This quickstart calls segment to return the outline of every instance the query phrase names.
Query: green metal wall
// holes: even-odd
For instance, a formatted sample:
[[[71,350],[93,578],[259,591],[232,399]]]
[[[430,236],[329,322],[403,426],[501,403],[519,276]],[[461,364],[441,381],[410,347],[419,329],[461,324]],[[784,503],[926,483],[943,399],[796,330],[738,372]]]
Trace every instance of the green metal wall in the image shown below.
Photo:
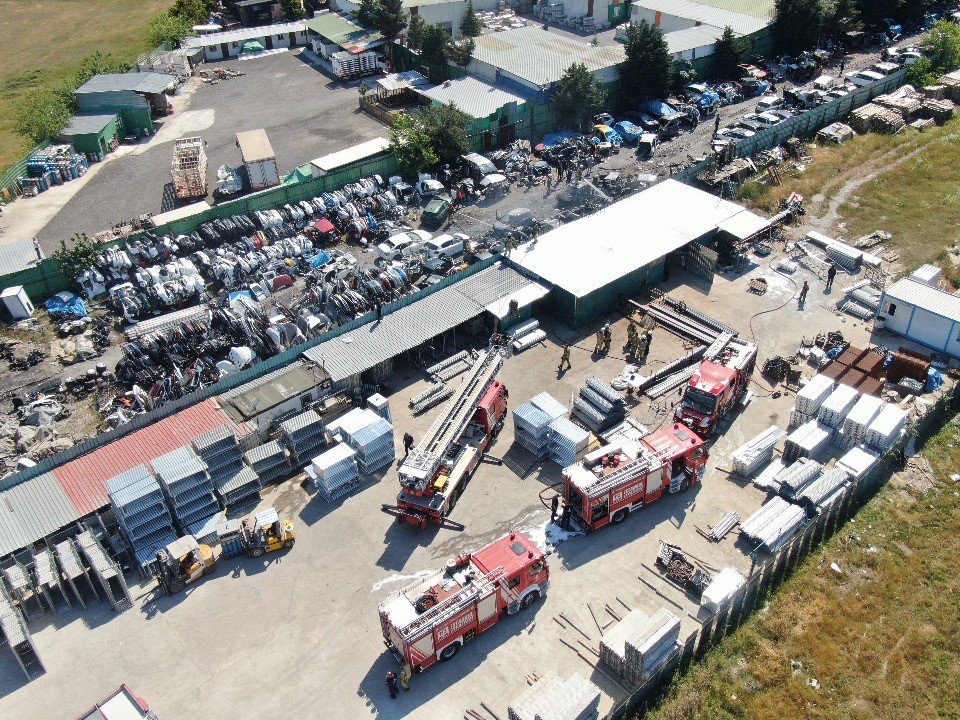
[[[111,139],[119,132],[118,121],[116,117],[111,121],[98,133],[94,133],[72,136],[72,142],[73,146],[78,152],[86,154],[105,153],[109,151],[109,144]]]
[[[125,131],[128,134],[137,129],[153,134],[155,127],[153,121],[151,110],[148,108],[125,108],[120,111]]]
[[[653,285],[663,280],[663,260],[650,265],[636,269],[617,280],[582,297],[578,298],[566,290],[556,287],[551,292],[547,299],[547,305],[554,316],[578,328],[594,323],[617,308],[622,297],[635,297],[643,284]]]

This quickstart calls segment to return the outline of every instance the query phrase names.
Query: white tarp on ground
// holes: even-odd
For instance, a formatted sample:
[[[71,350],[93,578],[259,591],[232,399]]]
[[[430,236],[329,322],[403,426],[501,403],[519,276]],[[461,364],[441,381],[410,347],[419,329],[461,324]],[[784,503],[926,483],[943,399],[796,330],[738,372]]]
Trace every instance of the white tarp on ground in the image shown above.
[[[541,236],[538,241],[525,244],[511,254],[511,259],[545,280],[579,297],[603,287],[637,269],[652,264],[691,241],[708,236],[724,222],[746,211],[740,206],[676,181],[668,179],[648,189],[613,204],[597,213],[564,225]]]

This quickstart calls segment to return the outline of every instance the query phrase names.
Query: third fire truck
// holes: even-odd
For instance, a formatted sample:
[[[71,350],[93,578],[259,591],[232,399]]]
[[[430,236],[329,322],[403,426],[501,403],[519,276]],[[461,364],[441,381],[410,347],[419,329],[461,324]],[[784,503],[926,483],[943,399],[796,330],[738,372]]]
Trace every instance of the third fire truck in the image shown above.
[[[703,437],[707,437],[717,429],[719,423],[745,396],[757,360],[757,346],[751,342],[732,337],[730,333],[724,333],[708,348],[699,367],[690,378],[681,403],[675,411],[675,419],[691,428]]]
[[[412,672],[419,672],[438,662],[452,659],[465,644],[492,627],[505,617],[530,607],[545,593],[549,580],[549,569],[543,552],[523,533],[513,532],[472,554],[464,554],[448,562],[446,568],[391,595],[379,607],[380,621],[385,643],[402,665],[407,664]]]
[[[685,425],[674,423],[637,440],[617,440],[585,456],[581,462],[564,468],[562,493],[565,504],[570,505],[575,521],[589,530],[623,522],[630,512],[656,501],[666,493],[682,492],[701,481],[708,456],[704,440]]]
[[[442,524],[456,503],[491,441],[495,439],[503,425],[507,411],[508,393],[505,385],[495,379],[503,360],[499,352],[493,350],[480,353],[467,375],[440,415],[419,443],[404,460],[399,469],[401,487],[396,506],[384,506],[385,511],[398,512],[398,519],[424,529],[428,523]]]

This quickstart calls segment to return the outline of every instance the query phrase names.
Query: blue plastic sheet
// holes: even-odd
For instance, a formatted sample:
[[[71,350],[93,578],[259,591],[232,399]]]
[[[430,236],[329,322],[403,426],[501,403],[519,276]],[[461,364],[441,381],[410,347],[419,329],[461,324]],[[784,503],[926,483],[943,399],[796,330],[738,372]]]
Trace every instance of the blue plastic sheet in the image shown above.
[[[844,346],[839,346],[830,349],[826,352],[827,356],[831,359],[835,359],[841,355],[844,351]]]
[[[88,311],[84,302],[80,297],[71,293],[62,292],[50,298],[45,302],[45,306],[48,312],[53,313],[60,313],[71,314],[80,317],[84,317],[88,315]]]
[[[309,264],[314,268],[322,266],[328,262],[331,258],[330,254],[325,251],[320,251],[315,255],[308,260]]]
[[[556,133],[549,133],[544,136],[542,142],[543,146],[546,148],[561,144],[564,140],[578,136],[577,134],[571,131],[561,131]]]
[[[929,368],[928,375],[925,386],[925,392],[931,392],[939,389],[944,385],[944,380],[941,374],[935,368]]]

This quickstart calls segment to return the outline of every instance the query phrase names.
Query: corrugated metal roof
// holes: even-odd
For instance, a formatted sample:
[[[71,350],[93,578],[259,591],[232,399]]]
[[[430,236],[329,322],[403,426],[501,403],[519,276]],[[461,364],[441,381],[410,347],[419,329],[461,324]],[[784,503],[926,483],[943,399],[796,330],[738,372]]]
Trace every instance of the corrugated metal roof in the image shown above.
[[[775,10],[776,0],[697,0],[700,4],[761,18],[773,19],[775,16]]]
[[[265,38],[270,35],[284,35],[291,32],[305,32],[306,24],[303,20],[264,26],[237,29],[195,37],[186,38],[183,45],[187,48],[199,48],[218,45],[223,43],[242,42],[248,40]]]
[[[394,73],[390,73],[376,80],[376,85],[384,90],[390,91],[409,87],[413,88],[431,85],[430,81],[419,72],[411,70]]]
[[[671,16],[678,17],[719,28],[729,27],[738,34],[751,34],[764,28],[772,22],[772,17],[759,17],[721,7],[717,7],[692,0],[637,0],[633,3],[634,7],[643,8]]]
[[[10,273],[22,271],[35,266],[37,262],[36,252],[31,239],[23,239],[19,240],[12,240],[0,244],[0,267],[4,267],[4,272]]]
[[[213,399],[208,399],[106,445],[67,463],[53,471],[76,508],[74,519],[93,512],[110,503],[104,484],[107,480],[166,453],[186,445],[195,437],[230,422]],[[23,485],[29,485],[37,480],[30,480]]]
[[[460,110],[475,118],[485,118],[498,111],[505,105],[509,103],[523,104],[528,99],[514,90],[509,90],[483,81],[471,76],[465,76],[461,78],[447,81],[437,86],[416,88],[416,92],[434,101],[444,105],[452,103]]]
[[[378,137],[313,160],[309,163],[316,168],[321,174],[332,172],[340,168],[387,152],[389,148],[389,139]]]
[[[6,555],[29,545],[35,541],[68,525],[78,518],[76,509],[53,473],[45,473],[33,479],[0,493],[0,556]]]
[[[236,135],[242,158],[245,163],[274,159],[275,155],[265,129],[261,129],[239,132]]]
[[[885,300],[893,299],[922,309],[951,320],[960,322],[960,297],[953,295],[908,277],[900,280],[883,292]]]
[[[375,366],[481,314],[485,307],[502,296],[511,294],[534,282],[500,262],[491,267],[384,316],[380,322],[372,322],[305,351],[304,356],[324,368],[334,382],[341,381]]]
[[[382,39],[382,35],[376,31],[366,29],[346,15],[334,12],[326,12],[315,16],[305,22],[306,29],[340,46],[361,47]]]
[[[60,132],[60,136],[69,137],[80,135],[97,134],[101,132],[108,124],[116,119],[117,115],[113,114],[80,114],[73,116],[69,124]]]
[[[691,28],[665,33],[664,38],[668,45],[670,54],[676,54],[714,45],[723,33],[723,29],[708,25],[700,25]]]
[[[485,34],[475,38],[474,58],[538,86],[548,85],[559,80],[573,63],[582,63],[592,72],[618,65],[625,60],[625,51],[622,45],[595,47],[567,36],[551,33],[535,25],[501,32]]]
[[[95,76],[74,91],[77,94],[122,91],[132,91],[140,93],[158,94],[164,92],[175,84],[177,78],[165,74],[145,72],[133,73],[101,74]]]

